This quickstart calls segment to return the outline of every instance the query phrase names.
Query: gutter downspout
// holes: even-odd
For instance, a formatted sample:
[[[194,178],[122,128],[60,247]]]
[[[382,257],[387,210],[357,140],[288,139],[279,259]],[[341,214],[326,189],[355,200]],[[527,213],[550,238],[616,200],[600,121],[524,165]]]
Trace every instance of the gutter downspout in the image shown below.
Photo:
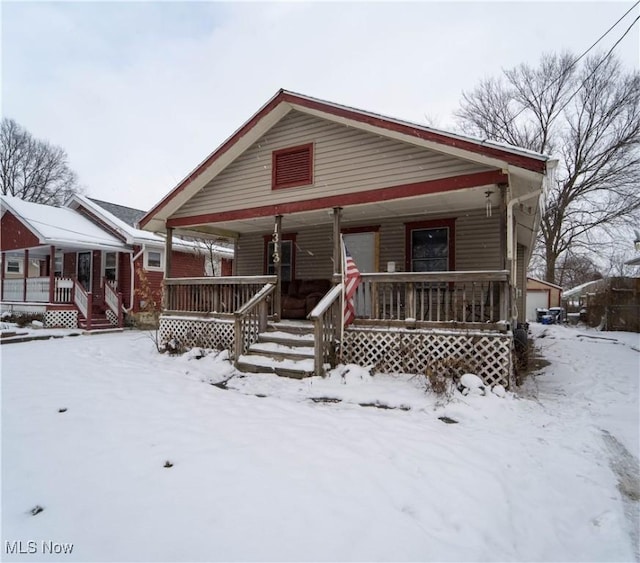
[[[558,160],[549,160],[546,165],[546,171],[543,179],[542,184],[538,190],[510,200],[507,204],[507,259],[510,263],[510,286],[515,289],[515,284],[517,273],[517,251],[515,247],[514,226],[514,217],[513,210],[515,206],[525,201],[541,195],[546,195],[548,185],[558,163]],[[514,294],[512,297],[512,319],[517,318],[517,308]]]
[[[125,309],[128,314],[133,308],[134,301],[135,269],[134,262],[144,253],[146,249],[146,243],[142,243],[141,250],[136,254],[134,256],[132,252],[130,255],[130,269],[131,273],[130,292],[130,307]]]

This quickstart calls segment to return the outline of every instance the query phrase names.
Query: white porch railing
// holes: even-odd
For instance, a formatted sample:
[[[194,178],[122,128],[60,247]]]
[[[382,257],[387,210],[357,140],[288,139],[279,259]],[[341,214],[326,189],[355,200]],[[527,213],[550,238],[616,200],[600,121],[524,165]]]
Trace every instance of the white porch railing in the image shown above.
[[[90,329],[90,323],[91,317],[89,313],[91,305],[91,294],[86,292],[82,285],[76,281],[75,284],[74,298],[74,302],[77,307],[81,313],[85,318],[87,322],[87,329]]]
[[[104,279],[103,281],[104,289],[104,297],[105,303],[113,313],[117,319],[117,326],[122,327],[122,295],[116,291],[115,282]]]
[[[3,283],[3,291],[2,300],[6,301],[29,302],[42,302],[46,303],[50,301],[50,277],[26,278],[26,296],[25,293],[25,279],[5,279]],[[73,280],[69,278],[55,278],[54,295],[53,303],[72,303]]]

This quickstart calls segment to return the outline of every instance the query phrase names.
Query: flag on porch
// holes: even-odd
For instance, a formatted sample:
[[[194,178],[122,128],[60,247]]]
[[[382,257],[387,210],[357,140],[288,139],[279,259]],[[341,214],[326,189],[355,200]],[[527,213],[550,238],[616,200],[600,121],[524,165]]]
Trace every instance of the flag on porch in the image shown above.
[[[346,327],[355,319],[356,315],[354,300],[354,296],[357,288],[361,281],[361,275],[356,265],[345,244],[342,238],[343,262],[344,305],[343,314],[343,327]]]

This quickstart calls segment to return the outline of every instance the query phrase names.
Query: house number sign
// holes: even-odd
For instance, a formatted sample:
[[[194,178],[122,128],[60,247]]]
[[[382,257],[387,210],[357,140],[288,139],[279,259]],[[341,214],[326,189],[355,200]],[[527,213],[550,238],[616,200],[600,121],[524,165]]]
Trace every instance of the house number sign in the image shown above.
[[[278,229],[278,224],[276,223],[274,227],[274,232],[272,236],[272,240],[274,244],[274,251],[272,257],[274,265],[280,263],[280,256],[278,251],[279,249],[279,245],[280,237]]]

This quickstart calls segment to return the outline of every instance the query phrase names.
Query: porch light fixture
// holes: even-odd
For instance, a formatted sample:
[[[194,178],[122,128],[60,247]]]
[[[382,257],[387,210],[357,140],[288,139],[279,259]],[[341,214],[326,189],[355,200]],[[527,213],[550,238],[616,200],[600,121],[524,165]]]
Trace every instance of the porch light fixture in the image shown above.
[[[492,207],[491,196],[493,192],[491,190],[487,190],[485,193],[485,197],[486,217],[489,217],[488,218],[492,216]]]

